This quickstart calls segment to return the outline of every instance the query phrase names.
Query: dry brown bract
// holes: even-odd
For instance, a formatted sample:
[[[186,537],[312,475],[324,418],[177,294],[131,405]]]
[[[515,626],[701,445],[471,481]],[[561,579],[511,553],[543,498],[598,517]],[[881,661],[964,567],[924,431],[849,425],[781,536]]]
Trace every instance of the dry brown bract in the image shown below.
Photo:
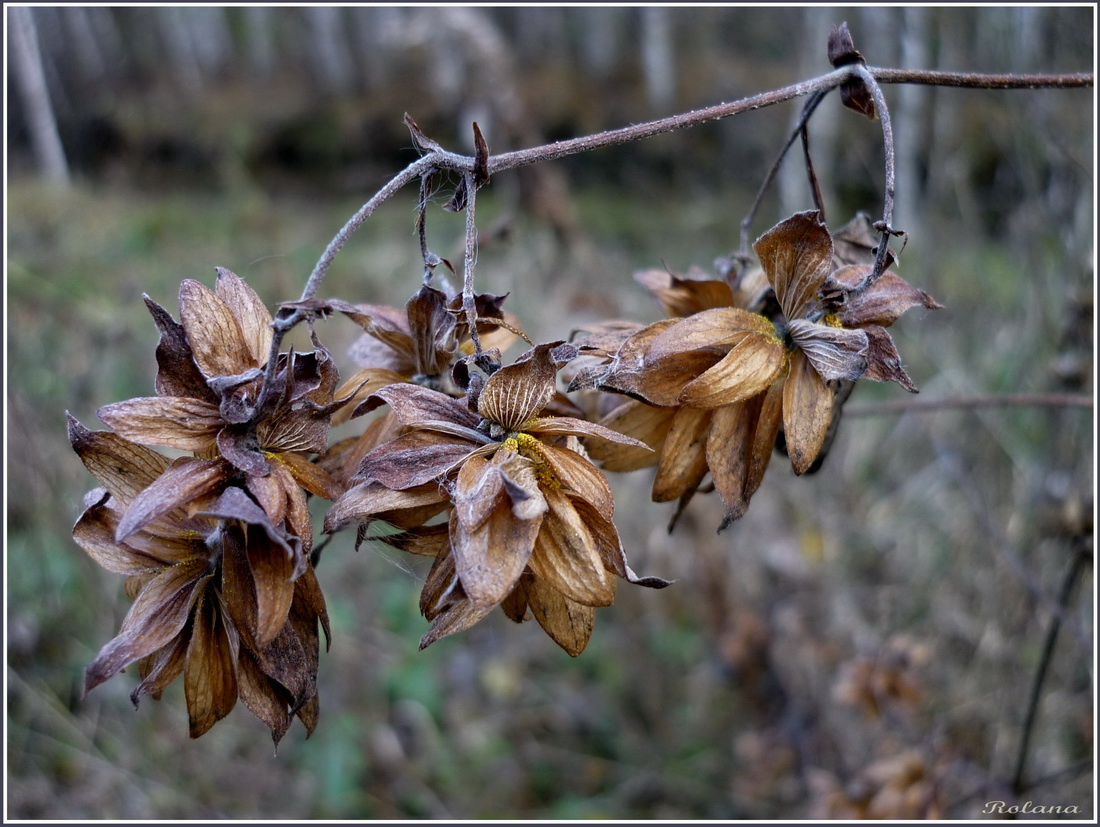
[[[405,531],[388,541],[406,550],[436,557],[421,596],[422,612],[432,623],[420,647],[473,625],[499,604],[512,620],[523,620],[528,607],[545,631],[572,656],[581,653],[591,635],[595,608],[612,604],[616,576],[648,586],[668,585],[664,580],[637,577],[628,566],[613,520],[614,502],[607,480],[579,449],[579,437],[639,446],[636,440],[590,422],[566,416],[539,416],[556,395],[555,375],[565,358],[555,344],[539,345],[515,363],[493,373],[480,388],[471,382],[471,397],[463,401],[413,384],[393,384],[374,393],[369,405],[388,404],[402,427],[402,434],[366,455],[354,485],[328,512],[325,529],[331,532],[350,524],[384,520]],[[427,521],[449,510],[448,522],[433,524]]]
[[[165,512],[217,492],[234,478],[242,480],[275,526],[286,522],[289,532],[309,545],[313,529],[302,489],[332,501],[342,492],[340,485],[308,457],[326,450],[331,414],[348,400],[333,401],[338,374],[329,354],[320,348],[310,353],[280,354],[273,382],[266,386],[264,373],[272,346],[272,318],[256,293],[234,273],[220,268],[214,291],[194,280],[184,280],[180,288],[181,325],[149,297],[145,300],[162,335],[157,350],[159,368],[156,384],[158,396],[137,398],[105,406],[97,412],[101,420],[118,434],[136,443],[193,451],[195,456],[178,459],[132,503],[119,525],[119,541]]]
[[[86,496],[86,509],[72,530],[76,542],[103,568],[128,576],[126,589],[134,601],[116,637],[103,647],[86,672],[85,691],[89,691],[133,662],[139,662],[142,680],[130,695],[135,705],[144,694],[158,695],[182,672],[192,738],[199,737],[230,712],[238,698],[270,728],[277,745],[296,714],[311,733],[317,721],[316,677],[319,645],[318,620],[329,634],[324,600],[300,540],[287,536],[241,488],[230,487],[192,502],[189,507],[165,510],[119,540],[119,526],[133,501],[171,470],[167,458],[109,432],[91,432],[69,417],[69,435],[74,449],[103,486]]]
[[[663,286],[651,275],[646,280],[668,310],[695,310],[688,318],[661,320],[630,335],[598,377],[580,377],[602,389],[633,396],[601,420],[604,425],[636,435],[661,451],[652,496],[658,502],[691,496],[709,471],[727,509],[725,524],[742,516],[761,481],[781,426],[795,474],[806,473],[818,457],[832,421],[838,384],[865,377],[881,381],[894,380],[910,391],[917,390],[902,367],[887,327],[911,306],[939,307],[931,298],[888,271],[867,287],[871,264],[845,264],[835,254],[832,238],[817,211],[796,214],[762,235],[753,247],[781,308],[774,319],[736,307],[713,305],[724,296],[737,300],[726,284],[673,278]],[[609,470],[633,470],[654,461],[630,446],[592,446],[592,454]]]
[[[440,290],[424,285],[408,302],[404,310],[380,305],[333,303],[333,307],[351,318],[366,331],[353,345],[350,356],[362,368],[344,384],[341,392],[355,393],[358,402],[378,389],[395,382],[411,382],[455,395],[462,395],[450,381],[449,373],[452,359],[472,349],[469,326],[462,308],[461,295],[450,299]],[[505,297],[479,293],[475,298],[479,336],[483,348],[499,347],[502,351],[518,337],[509,328],[517,328],[518,320],[500,310]],[[336,417],[338,421],[349,417],[354,409],[350,407]]]

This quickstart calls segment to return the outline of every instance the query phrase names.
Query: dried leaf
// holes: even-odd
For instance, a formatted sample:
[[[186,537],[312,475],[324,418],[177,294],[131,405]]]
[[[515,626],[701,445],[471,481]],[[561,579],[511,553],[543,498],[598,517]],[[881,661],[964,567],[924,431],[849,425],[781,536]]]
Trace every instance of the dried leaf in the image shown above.
[[[97,416],[118,435],[140,444],[156,445],[198,452],[206,452],[214,447],[216,435],[225,424],[217,405],[195,398],[162,396],[136,398],[103,406],[97,412]]]
[[[489,182],[490,178],[488,167],[489,150],[486,142],[476,122],[473,122],[472,126],[474,135],[475,156],[474,157],[474,185],[479,188]]]
[[[114,539],[119,517],[118,511],[103,505],[88,507],[73,528],[73,538],[100,566],[115,573],[129,576],[154,574],[166,565],[172,565],[195,554],[195,543],[191,540],[172,541],[159,538],[142,538],[138,535],[131,535],[131,540],[147,539],[151,542],[119,543]]]
[[[349,489],[327,512],[324,525],[324,532],[332,533],[354,522],[382,519],[404,527],[419,525],[432,515],[449,506],[449,500],[445,489],[433,482],[402,491],[393,490],[377,482],[367,482],[358,484]]]
[[[653,485],[652,497],[655,502],[665,502],[679,498],[687,490],[696,488],[707,472],[706,457],[707,434],[712,416],[711,410],[683,407],[678,410],[671,422]]]
[[[832,244],[830,236],[819,211],[808,211],[796,214],[781,222],[761,236],[754,244],[754,250],[773,287],[786,319],[791,320],[803,317],[810,304],[814,301],[832,266]]]
[[[195,361],[206,377],[233,376],[249,368],[258,368],[262,365],[255,360],[231,309],[221,297],[198,281],[187,279],[181,283],[179,294],[181,321],[191,345]]]
[[[421,639],[418,649],[422,650],[444,637],[463,631],[471,627],[492,611],[493,606],[481,607],[477,606],[468,600],[461,600],[437,616],[432,622],[428,630]]]
[[[161,516],[177,508],[181,508],[215,494],[230,475],[230,466],[222,460],[197,460],[189,458],[180,458],[174,462],[153,482],[136,497],[127,509],[117,529],[116,539],[120,542]]]
[[[900,358],[891,336],[884,328],[877,326],[870,326],[865,329],[869,339],[868,367],[863,376],[876,381],[894,381],[911,393],[917,393],[918,389],[900,363]]]
[[[558,369],[550,352],[560,343],[538,345],[531,353],[529,358],[502,368],[488,378],[478,400],[478,411],[482,417],[498,424],[507,432],[519,432],[528,421],[542,411],[556,393],[555,378]]]
[[[155,698],[182,673],[185,663],[189,640],[186,635],[180,635],[170,643],[142,661],[143,681],[129,694],[133,704],[137,709],[141,695],[150,694]]]
[[[670,407],[657,407],[635,400],[626,400],[601,420],[601,424],[614,431],[634,434],[646,448],[597,440],[585,443],[589,456],[598,462],[604,470],[614,472],[625,472],[655,465],[660,461],[660,451],[666,438],[671,420],[677,409]]]
[[[543,519],[542,513],[531,519],[520,519],[515,516],[509,504],[498,499],[496,507],[479,523],[465,523],[464,516],[480,516],[467,506],[467,498],[472,496],[483,476],[477,463],[471,459],[460,471],[454,494],[456,520],[452,526],[451,545],[459,578],[472,605],[481,608],[494,606],[504,599],[514,586],[529,558]],[[489,464],[493,474],[499,473]]]
[[[437,391],[410,384],[396,384],[380,389],[367,400],[365,413],[387,403],[402,426],[425,429],[436,429],[436,422],[462,426],[480,437],[484,442],[489,440],[475,431],[481,420],[477,414],[469,410],[462,402]]]
[[[432,431],[410,431],[376,448],[365,456],[356,475],[356,481],[376,480],[393,489],[403,490],[421,485],[433,480],[441,480],[466,457],[479,446],[475,443],[460,440]]]
[[[594,627],[595,609],[569,600],[546,583],[534,578],[526,584],[525,590],[529,606],[540,625],[553,640],[572,657],[578,656],[587,645]]]
[[[605,475],[588,459],[575,451],[553,445],[541,444],[539,448],[541,458],[549,468],[555,480],[562,485],[565,491],[589,502],[605,520],[612,521],[614,513],[614,499],[612,489]]]
[[[884,327],[889,326],[911,307],[920,306],[930,309],[942,309],[941,305],[925,292],[913,287],[892,271],[886,271],[864,292],[850,295],[848,300],[838,312],[839,320],[846,326],[878,325]],[[843,286],[854,286],[863,281],[871,268],[865,266],[844,268],[834,274],[833,278]]]
[[[448,310],[447,296],[440,291],[425,285],[407,302],[406,309],[409,328],[412,332],[413,344],[413,360],[418,374],[431,376],[441,373],[447,369],[457,344],[455,335],[456,319]]]
[[[170,643],[183,629],[191,613],[191,609],[210,576],[211,568],[207,560],[196,557],[164,569],[149,580],[138,595],[123,621],[118,635],[101,649],[93,663],[87,667],[85,675],[85,693],[112,677],[128,664],[152,654]]]
[[[789,322],[788,329],[792,338],[819,374],[826,380],[857,380],[866,370],[869,344],[867,335],[863,330],[829,326],[800,319]]]
[[[376,540],[394,548],[418,556],[437,557],[444,552],[449,544],[449,528],[447,522],[433,525],[414,527],[398,533],[377,537]]]
[[[528,424],[525,430],[528,434],[572,436],[600,442],[608,442],[640,449],[650,452],[651,450],[645,443],[624,433],[612,429],[603,424],[595,423],[573,417],[554,417],[548,416],[539,418]]]
[[[273,459],[286,468],[297,484],[314,495],[333,502],[342,495],[344,488],[341,483],[316,462],[312,462],[301,454],[293,452],[274,454]]]
[[[202,595],[196,608],[194,625],[186,658],[184,673],[184,690],[189,716],[191,738],[198,738],[231,711],[237,700],[236,658],[213,595]]]
[[[635,272],[634,279],[654,294],[668,317],[687,317],[704,310],[734,306],[733,294],[727,281],[708,278],[683,278],[663,270],[653,270]]]
[[[155,451],[127,440],[113,433],[91,431],[66,412],[68,435],[73,449],[80,457],[85,466],[123,507],[127,506],[168,468],[170,461]]]
[[[207,385],[204,377],[193,357],[193,352],[184,327],[175,321],[168,312],[147,295],[142,296],[161,335],[156,351],[158,370],[155,384],[158,395],[190,397],[213,403],[217,403],[217,398]]]
[[[727,510],[723,521],[727,523],[740,518],[747,510],[751,493],[747,491],[747,486],[752,455],[752,444],[765,394],[761,393],[747,400],[714,410],[706,444],[706,462],[716,489]]]
[[[558,489],[548,488],[544,494],[549,508],[537,537],[533,551],[527,564],[535,575],[570,600],[589,606],[610,606],[614,597],[614,582],[605,569],[594,539],[587,525],[566,494]]]
[[[226,268],[218,267],[215,292],[228,306],[240,329],[246,347],[256,365],[263,368],[269,358],[273,339],[272,316],[256,292],[241,278]]]
[[[770,329],[766,334],[750,334],[732,348],[722,360],[685,385],[677,400],[680,404],[711,409],[735,403],[761,393],[773,382],[783,366],[787,357],[783,345]]]
[[[435,141],[426,136],[411,116],[406,112],[403,116],[403,122],[410,132],[414,145],[419,152],[426,154],[440,150],[441,146]]]
[[[822,379],[803,352],[796,352],[791,359],[790,373],[784,386],[783,409],[783,426],[788,453],[795,473],[801,475],[813,464],[823,443],[831,419],[834,390]]]
[[[271,731],[276,747],[289,728],[291,720],[288,699],[280,696],[286,694],[262,670],[250,652],[242,651],[238,660],[237,671],[239,697],[252,714],[262,721]]]

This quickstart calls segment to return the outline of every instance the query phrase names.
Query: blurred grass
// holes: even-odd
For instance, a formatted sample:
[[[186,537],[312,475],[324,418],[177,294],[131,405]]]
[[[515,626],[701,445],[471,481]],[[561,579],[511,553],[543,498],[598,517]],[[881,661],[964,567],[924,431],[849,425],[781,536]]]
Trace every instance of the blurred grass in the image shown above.
[[[420,564],[341,536],[326,550],[319,572],[335,630],[332,650],[321,657],[321,725],[309,741],[295,725],[274,756],[265,727],[240,707],[202,740],[189,742],[180,686],[132,711],[126,674],[80,699],[83,668],[114,634],[127,606],[118,578],[98,570],[68,534],[92,481],[65,440],[64,411],[94,428],[97,406],[152,392],[156,334],[140,297],[144,291],[175,315],[177,283],[187,277],[211,283],[217,265],[246,277],[269,304],[295,298],[325,243],[359,205],[345,199],[273,198],[251,188],[208,194],[82,186],[63,193],[24,179],[8,189],[8,815],[25,819],[715,819],[829,817],[829,790],[847,789],[885,759],[915,749],[928,786],[949,817],[974,818],[986,800],[1006,797],[1030,680],[1073,541],[1093,507],[1092,413],[1081,409],[988,409],[874,417],[848,416],[822,473],[796,480],[778,456],[747,517],[719,537],[716,497],[696,497],[673,536],[664,532],[670,508],[648,504],[649,474],[615,478],[619,525],[633,568],[678,581],[662,593],[621,587],[615,606],[598,612],[595,637],[581,658],[570,660],[532,622],[516,628],[497,612],[467,632],[418,653]],[[1064,331],[1074,296],[1091,291],[1093,274],[1053,224],[1038,222],[1009,241],[981,239],[930,204],[923,237],[910,239],[902,273],[948,306],[935,313],[912,311],[891,331],[923,397],[1057,390],[1050,365],[1067,347]],[[536,220],[517,215],[515,232],[479,252],[479,288],[503,294],[536,340],[569,335],[566,327],[605,317],[655,319],[658,312],[629,278],[634,268],[662,266],[679,271],[731,252],[743,206],[698,195],[656,205],[633,193],[577,189],[575,203],[587,243],[569,252]],[[1047,681],[1027,777],[1041,780],[1092,755],[1092,578],[1075,593]],[[404,197],[378,211],[341,254],[322,293],[350,300],[402,305],[419,280],[413,200]],[[916,699],[871,717],[834,695],[847,670],[862,658],[888,665],[895,650],[930,652],[897,667],[914,681]],[[1090,769],[1027,792],[1028,799],[1092,809]],[[431,211],[428,233],[435,253],[461,262],[462,217]],[[338,319],[321,332],[338,359],[357,333]],[[900,398],[900,389],[867,383],[848,404]],[[506,214],[490,188],[477,204],[485,228]]]

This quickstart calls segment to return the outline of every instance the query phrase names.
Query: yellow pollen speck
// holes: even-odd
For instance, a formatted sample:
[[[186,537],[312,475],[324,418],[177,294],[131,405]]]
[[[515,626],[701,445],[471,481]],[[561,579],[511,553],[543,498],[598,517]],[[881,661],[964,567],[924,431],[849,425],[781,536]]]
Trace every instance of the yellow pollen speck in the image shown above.
[[[842,328],[843,326],[837,314],[835,313],[827,313],[822,321],[828,326],[838,328]]]
[[[519,443],[516,437],[510,437],[501,444],[503,449],[519,453]]]
[[[539,440],[530,434],[524,433],[518,433],[514,438],[523,453],[528,451],[541,456]]]

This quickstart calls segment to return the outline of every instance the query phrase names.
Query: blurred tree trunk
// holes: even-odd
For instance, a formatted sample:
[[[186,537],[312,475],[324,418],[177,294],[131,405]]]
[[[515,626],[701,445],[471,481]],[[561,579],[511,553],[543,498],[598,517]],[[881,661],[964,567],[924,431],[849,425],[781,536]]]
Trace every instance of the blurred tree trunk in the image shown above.
[[[34,152],[41,170],[47,180],[66,185],[70,182],[69,168],[58,132],[56,118],[51,103],[35,26],[33,11],[30,7],[11,7],[9,19],[12,23],[11,40],[13,67],[27,117]]]
[[[168,47],[176,80],[189,95],[196,96],[202,93],[208,80],[213,78],[227,66],[234,52],[233,44],[224,9],[217,7],[168,7],[159,10],[158,21],[161,33]]]
[[[167,46],[171,64],[173,79],[190,95],[197,95],[201,92],[203,84],[201,71],[198,59],[194,51],[190,30],[191,8],[175,7],[162,8],[157,16],[160,32]]]
[[[894,127],[896,176],[895,226],[916,236],[921,234],[921,205],[923,201],[923,184],[921,172],[921,159],[927,148],[927,128],[932,87],[916,84],[901,84],[897,89],[896,117],[892,121]],[[902,11],[903,23],[900,34],[900,67],[915,69],[933,69],[929,46],[931,30],[928,8],[923,7],[907,7]]]
[[[353,44],[362,64],[361,86],[366,93],[371,94],[387,88],[394,82],[393,60],[394,44],[399,43],[406,13],[404,8],[389,6],[353,9]]]
[[[553,7],[520,6],[511,10],[509,31],[513,33],[512,37],[516,52],[531,57],[534,61],[567,58],[570,52],[570,42],[568,34],[567,17],[568,9]]]
[[[273,11],[271,7],[249,5],[244,10],[245,39],[250,75],[263,81],[270,79],[274,71],[276,63]]]
[[[642,9],[642,53],[645,84],[649,105],[655,112],[664,113],[673,107],[675,100],[676,83],[675,62],[672,38],[672,21],[668,7],[650,6]]]
[[[618,62],[620,49],[620,31],[623,27],[624,10],[618,8],[595,7],[582,10],[584,24],[580,30],[580,53],[583,70],[598,80],[606,80],[611,74]]]
[[[826,172],[835,168],[836,147],[842,109],[835,93],[830,93],[829,98],[819,106],[812,117],[808,128],[810,149],[828,221],[840,227],[850,216],[831,215],[830,207],[836,210],[835,195],[831,182],[836,177]],[[822,73],[822,66],[828,67],[826,52],[828,34],[832,25],[841,23],[833,9],[818,7],[805,7],[800,10],[801,32],[795,35],[794,41],[801,44],[797,73],[798,78],[810,78]],[[801,140],[796,139],[778,175],[778,186],[781,217],[812,207],[812,199]],[[801,116],[805,99],[794,102],[789,126],[793,130]]]
[[[321,80],[321,87],[326,94],[337,95],[349,93],[354,89],[356,77],[355,65],[349,52],[344,11],[341,7],[310,5],[303,10],[310,24],[311,40],[309,46],[311,59]]]
[[[82,77],[94,84],[99,82],[107,75],[107,58],[96,37],[96,32],[91,20],[92,10],[82,6],[69,6],[62,9],[72,40],[74,57]]]

